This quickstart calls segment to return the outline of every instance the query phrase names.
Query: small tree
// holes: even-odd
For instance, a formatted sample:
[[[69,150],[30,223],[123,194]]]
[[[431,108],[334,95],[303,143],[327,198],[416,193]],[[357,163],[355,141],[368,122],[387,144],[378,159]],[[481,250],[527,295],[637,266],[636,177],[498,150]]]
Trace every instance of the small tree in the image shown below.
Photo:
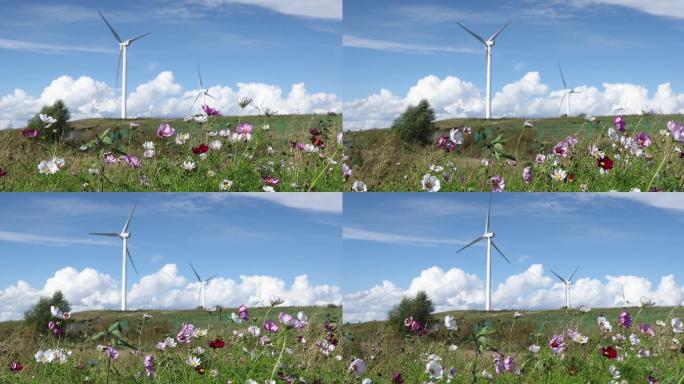
[[[433,122],[435,118],[434,112],[427,100],[421,100],[417,106],[410,106],[393,122],[392,129],[395,133],[404,143],[411,144],[417,143],[421,145],[425,145],[430,143],[432,134],[435,129]]]
[[[38,333],[45,333],[48,329],[48,322],[52,319],[51,306],[57,307],[65,312],[69,312],[71,309],[70,305],[61,291],[57,291],[50,297],[41,297],[38,302],[29,311],[25,312],[24,317],[26,323],[34,327]]]
[[[47,140],[56,141],[64,137],[69,133],[70,127],[68,123],[71,117],[68,108],[62,100],[57,100],[50,106],[44,106],[41,111],[29,120],[28,124],[28,128],[33,129],[39,129],[41,133],[41,137],[45,137]],[[47,129],[39,116],[41,114],[47,115],[58,120]]]
[[[419,291],[415,297],[406,297],[402,298],[401,302],[397,305],[388,313],[389,323],[392,327],[402,332],[406,332],[406,328],[404,324],[404,319],[411,317],[426,327],[431,323],[431,313],[435,310],[432,302],[424,291]]]

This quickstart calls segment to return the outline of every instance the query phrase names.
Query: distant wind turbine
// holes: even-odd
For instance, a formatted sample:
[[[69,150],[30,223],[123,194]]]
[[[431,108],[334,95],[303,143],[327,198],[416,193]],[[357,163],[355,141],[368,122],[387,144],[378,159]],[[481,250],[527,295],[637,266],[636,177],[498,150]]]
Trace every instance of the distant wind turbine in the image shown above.
[[[624,286],[622,289],[622,297],[623,301],[622,306],[625,308],[631,306],[632,304],[626,297],[624,289]]]
[[[559,106],[558,111],[561,107],[565,98],[566,98],[567,95],[566,113],[566,117],[570,117],[570,99],[572,94],[579,93],[583,93],[580,91],[576,91],[573,89],[568,89],[560,64],[559,65],[559,70],[563,84],[565,92],[559,104]]]
[[[195,98],[192,104],[191,109],[192,109],[199,98],[201,95],[203,98],[203,105],[206,105],[206,96],[208,96],[213,99],[217,99],[215,97],[209,93],[207,89],[204,88],[203,81],[201,73],[199,64],[198,63],[197,68],[199,81],[199,85],[200,87],[198,93]]]
[[[500,28],[497,32],[492,35],[489,39],[485,40],[479,35],[467,28],[459,22],[457,22],[464,30],[470,34],[481,43],[485,46],[486,50],[487,66],[486,81],[486,119],[491,119],[491,78],[492,70],[491,72],[492,62],[492,51],[495,44],[495,40],[501,33],[512,21],[508,21],[505,25]]]
[[[612,110],[614,111],[613,112],[627,113],[628,109],[627,108],[627,103],[629,99],[629,95],[626,95],[623,103]]]
[[[485,225],[484,234],[480,236],[457,251],[456,253],[459,253],[472,245],[484,239],[487,241],[486,260],[486,286],[485,311],[491,311],[491,272],[492,266],[491,253],[491,249],[493,246],[503,258],[510,264],[510,260],[507,258],[493,241],[495,234],[494,232],[490,232],[490,217],[492,198],[492,193],[490,192],[489,202]]]
[[[199,298],[201,301],[201,305],[202,309],[206,309],[205,302],[205,296],[206,286],[208,282],[216,276],[216,274],[215,274],[204,280],[202,279],[190,261],[189,264],[195,275],[200,285],[198,293]]]
[[[573,273],[566,279],[562,277],[554,271],[552,269],[551,272],[565,285],[566,297],[566,308],[571,308],[570,305],[570,288],[572,283],[572,279],[576,273],[579,268],[578,266]]]
[[[150,34],[149,32],[132,39],[123,40],[120,36],[107,20],[100,10],[98,12],[105,23],[112,33],[119,44],[119,58],[117,66],[117,74],[116,81],[118,85],[120,67],[122,67],[122,79],[121,110],[121,118],[126,120],[127,116],[127,55],[128,47],[134,42]]]
[[[91,235],[105,236],[112,237],[117,237],[121,239],[123,244],[122,251],[122,271],[121,294],[121,311],[127,311],[127,259],[130,260],[136,274],[139,275],[127,246],[127,242],[131,235],[128,229],[133,215],[138,203],[136,202],[127,219],[120,233],[88,233]]]

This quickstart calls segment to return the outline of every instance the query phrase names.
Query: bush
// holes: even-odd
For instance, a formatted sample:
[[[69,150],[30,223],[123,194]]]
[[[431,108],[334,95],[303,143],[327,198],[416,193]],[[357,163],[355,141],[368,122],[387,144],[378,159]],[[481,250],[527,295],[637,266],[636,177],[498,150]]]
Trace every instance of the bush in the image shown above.
[[[433,122],[435,118],[434,112],[427,100],[421,100],[417,106],[410,106],[393,122],[392,129],[395,133],[404,143],[425,145],[430,143],[432,134],[435,129]]]
[[[71,116],[67,107],[62,100],[58,100],[50,106],[44,106],[41,111],[29,120],[27,127],[33,130],[38,129],[40,130],[41,136],[51,141],[57,141],[66,137],[70,129],[68,122]],[[41,114],[45,114],[52,117],[57,120],[57,121],[48,128],[45,128],[45,124],[41,120],[39,116]]]
[[[415,297],[404,297],[399,304],[394,307],[388,314],[389,323],[391,327],[401,332],[406,332],[406,328],[404,324],[404,319],[411,317],[422,324],[423,326],[428,327],[431,322],[431,313],[435,310],[432,302],[424,291],[419,291]]]
[[[57,307],[65,312],[69,312],[71,309],[70,305],[61,291],[56,291],[52,297],[41,297],[38,302],[29,311],[25,312],[24,319],[27,324],[34,327],[38,333],[44,333],[48,331],[48,322],[52,319],[51,306]]]

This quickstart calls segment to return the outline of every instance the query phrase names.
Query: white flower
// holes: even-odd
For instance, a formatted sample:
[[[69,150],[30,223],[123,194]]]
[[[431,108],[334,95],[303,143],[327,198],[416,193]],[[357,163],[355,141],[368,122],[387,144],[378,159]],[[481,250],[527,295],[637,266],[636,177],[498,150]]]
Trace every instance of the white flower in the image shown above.
[[[44,114],[40,114],[39,116],[40,120],[44,123],[46,128],[48,128],[52,125],[57,122],[57,120],[51,116]]]
[[[181,145],[185,144],[188,139],[190,138],[190,134],[188,133],[178,133],[175,138],[175,142],[177,145]]]
[[[489,165],[489,160],[487,159],[482,159],[481,161],[481,165],[485,166],[485,167]]]
[[[443,171],[445,169],[441,166],[439,166],[435,164],[430,164],[428,168],[434,172],[438,173]]]
[[[366,185],[363,181],[357,180],[355,181],[354,181],[351,189],[355,192],[367,192],[367,187]]]
[[[439,361],[440,360],[435,359],[434,360],[430,360],[426,365],[426,371],[431,379],[436,379],[438,380],[442,378],[443,373],[443,369]]]
[[[611,141],[615,142],[619,140],[619,137],[615,128],[611,127],[610,127],[607,132],[608,136],[611,140]]]
[[[207,329],[197,328],[194,329],[193,336],[196,337],[202,337],[207,335],[208,331]]]
[[[629,191],[632,192],[640,192],[642,191],[638,188],[633,188]]]
[[[85,151],[89,148],[85,145],[81,145],[79,149],[81,151]]]
[[[370,378],[365,378],[362,380],[362,384],[371,384],[372,382]]]
[[[353,372],[356,376],[361,376],[366,370],[366,365],[364,361],[361,359],[357,358],[353,360],[348,369]]]
[[[274,186],[263,186],[263,191],[266,192],[275,192],[274,188],[272,187]]]
[[[199,123],[203,123],[207,121],[208,119],[208,117],[204,115],[195,115],[194,117],[194,121]]]
[[[99,175],[100,173],[100,169],[94,168],[89,168],[88,171],[89,174],[92,175]]]
[[[609,366],[609,371],[614,379],[618,380],[621,376],[619,370],[614,365],[610,365],[612,366]]]
[[[222,142],[219,140],[213,140],[215,141],[211,141],[209,147],[215,150],[220,150],[222,146]]]
[[[219,189],[222,191],[227,191],[231,189],[234,183],[232,180],[224,179],[219,184]]]
[[[460,129],[456,128],[454,128],[450,130],[450,140],[456,144],[461,145],[459,144],[463,144],[463,140],[464,138],[463,133]]]
[[[558,181],[560,182],[565,180],[567,176],[567,172],[559,167],[552,172],[551,177],[553,180]]]
[[[39,173],[46,175],[53,174],[59,171],[57,164],[53,161],[52,160],[48,161],[42,160],[38,166]]]
[[[457,323],[456,319],[452,316],[450,315],[446,315],[444,319],[445,326],[447,330],[453,331],[457,331],[458,329]]]
[[[244,97],[240,97],[238,101],[239,106],[243,109],[247,107],[248,105],[252,103],[252,98],[250,97],[242,96]]]
[[[207,153],[203,153],[199,154],[200,161],[201,160],[206,160],[207,156]]]
[[[528,347],[528,349],[529,351],[534,354],[537,354],[540,350],[541,349],[539,345],[533,344]]]
[[[448,350],[452,352],[454,352],[458,350],[458,346],[455,344],[451,344],[450,346],[449,344]]]
[[[441,189],[441,185],[439,180],[436,176],[432,176],[429,174],[425,174],[423,177],[421,182],[423,190],[426,190],[430,192],[436,192],[440,190]]]
[[[636,334],[632,333],[629,338],[630,342],[630,343],[632,346],[636,346],[640,345],[640,340]]]
[[[226,137],[230,136],[230,130],[228,129],[223,129],[218,132],[218,135],[222,137]]]
[[[261,128],[263,129],[261,130],[269,130],[270,128],[270,124],[264,123]]]
[[[166,347],[174,348],[178,345],[177,344],[174,338],[168,337],[164,340],[164,343]]]
[[[193,356],[189,356],[187,360],[186,359],[186,363],[194,368],[195,367],[199,366],[201,363],[201,359],[198,357]]]
[[[481,375],[484,379],[491,380],[494,378],[492,374],[486,370],[483,370],[481,373]]]
[[[204,354],[205,350],[201,346],[197,346],[192,352],[193,354],[200,355]]]
[[[610,323],[605,317],[601,316],[600,315],[597,319],[598,324],[601,329],[608,332],[612,331],[612,327]]]
[[[58,157],[54,157],[52,160],[59,169],[63,169],[66,165],[64,158]]]
[[[589,337],[587,336],[582,335],[578,333],[576,333],[572,339],[575,342],[579,344],[587,344],[589,340]]]
[[[673,318],[671,321],[671,325],[674,333],[680,333],[684,332],[684,326],[680,318]]]
[[[248,333],[253,336],[256,337],[260,336],[260,328],[256,326],[252,325],[248,327]]]
[[[190,171],[194,170],[196,166],[195,162],[189,159],[185,161],[184,161],[182,165],[182,167],[186,170]]]
[[[155,146],[153,142],[151,141],[145,141],[142,146],[144,150],[154,150],[155,148]]]
[[[318,147],[315,146],[315,145],[308,143],[306,145],[305,143],[303,150],[308,153],[314,153],[318,152]]]

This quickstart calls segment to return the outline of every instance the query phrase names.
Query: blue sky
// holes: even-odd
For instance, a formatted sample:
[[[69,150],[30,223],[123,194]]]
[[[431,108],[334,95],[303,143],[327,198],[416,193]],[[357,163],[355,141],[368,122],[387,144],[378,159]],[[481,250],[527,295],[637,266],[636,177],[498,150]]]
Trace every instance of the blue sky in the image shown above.
[[[288,88],[294,83],[305,82],[312,90],[334,92],[338,91],[341,53],[340,40],[341,20],[327,17],[322,9],[320,18],[285,14],[271,9],[228,2],[195,0],[183,1],[155,0],[143,2],[127,0],[120,1],[106,0],[95,3],[79,0],[69,0],[57,2],[28,0],[24,1],[4,1],[0,23],[0,48],[3,52],[0,67],[4,79],[0,84],[0,95],[21,88],[32,94],[38,93],[51,81],[61,75],[76,77],[86,75],[113,85],[115,80],[118,46],[114,38],[96,12],[100,9],[123,38],[134,37],[147,32],[152,34],[134,43],[129,51],[129,81],[132,86],[148,81],[164,69],[173,71],[178,82],[186,87],[196,87],[196,65],[201,64],[206,85],[226,84],[233,85],[238,82],[262,82]],[[36,45],[38,49],[19,48],[29,43]],[[222,4],[211,7],[202,3]]]
[[[0,301],[5,307],[12,306],[11,287],[24,280],[33,290],[40,290],[60,269],[73,268],[79,272],[89,268],[110,276],[118,285],[121,273],[121,240],[87,235],[91,232],[119,232],[135,201],[139,200],[139,206],[131,222],[129,247],[141,277],[136,276],[129,263],[128,288],[146,279],[155,278],[158,284],[151,284],[160,296],[173,289],[188,290],[192,302],[196,289],[184,285],[196,282],[187,260],[191,260],[199,273],[205,278],[215,273],[224,280],[240,281],[242,276],[267,276],[284,281],[288,288],[298,276],[306,275],[312,288],[323,285],[337,286],[341,285],[341,194],[330,193],[311,196],[300,194],[246,194],[207,194],[109,193],[99,194],[5,193],[0,196],[3,212],[3,221],[0,225],[0,245],[6,273],[0,275]],[[78,292],[64,283],[64,289],[72,293],[72,300],[83,309],[88,306],[87,293]],[[159,271],[166,271],[166,280],[175,279],[176,283],[164,286],[164,279],[159,279]],[[208,291],[213,290],[218,295],[221,288],[209,285]],[[168,264],[175,264],[178,271],[165,269]],[[117,300],[102,303],[105,307],[113,305]],[[103,284],[94,284],[96,291]],[[109,282],[100,275],[99,280]],[[249,295],[257,292],[240,292]]]

